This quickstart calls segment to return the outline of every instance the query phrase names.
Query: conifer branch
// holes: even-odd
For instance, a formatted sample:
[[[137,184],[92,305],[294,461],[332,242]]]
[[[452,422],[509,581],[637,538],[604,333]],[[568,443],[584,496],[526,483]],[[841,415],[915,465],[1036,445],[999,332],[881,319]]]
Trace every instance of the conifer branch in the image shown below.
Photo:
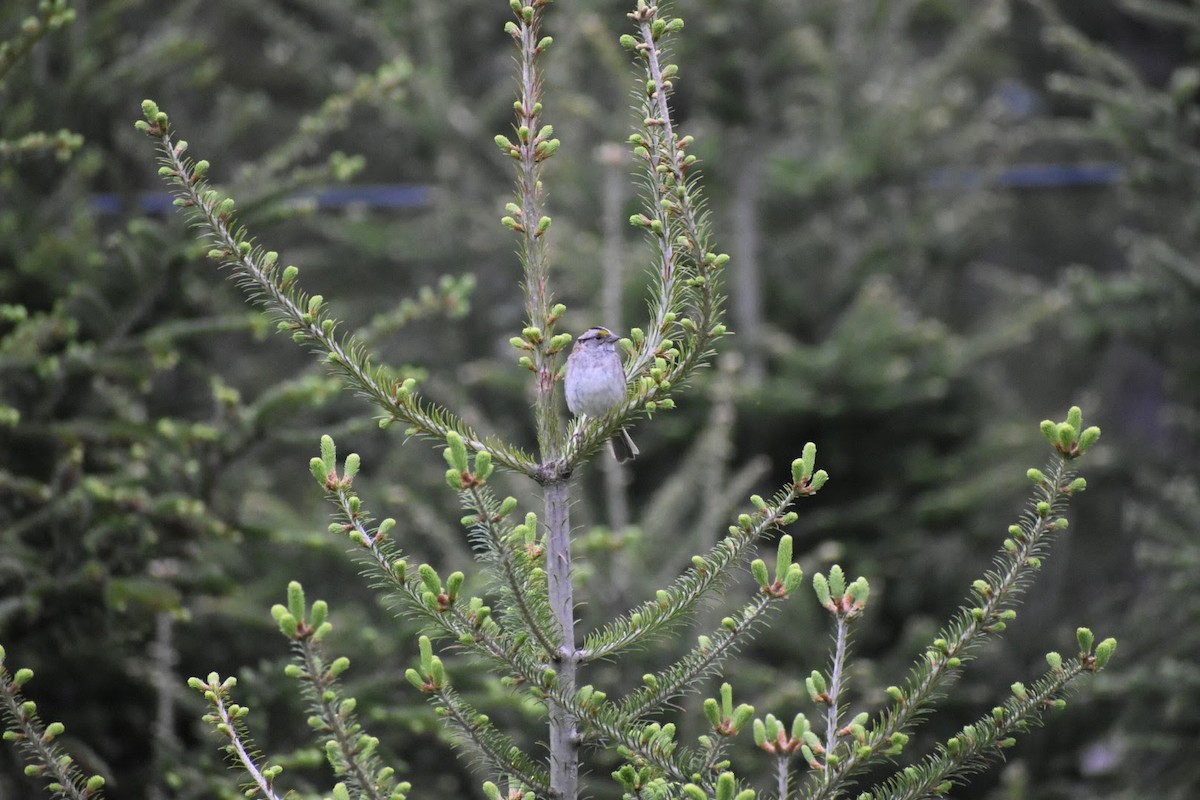
[[[372,519],[351,487],[334,473],[327,489],[341,512],[343,522],[332,525],[331,530],[347,535],[358,547],[376,580],[375,587],[386,589],[402,613],[426,620],[459,645],[485,658],[533,685],[540,682],[541,666],[526,653],[528,645],[520,644],[500,626],[481,602],[471,602],[465,611],[458,602],[430,591],[421,570],[411,572],[402,552],[389,535],[396,522],[390,518],[371,528]]]
[[[542,124],[542,76],[539,57],[554,43],[551,37],[541,35],[543,15],[551,0],[510,0],[514,18],[504,26],[518,48],[518,91],[514,142],[503,136],[496,136],[496,144],[517,162],[517,202],[509,204],[502,222],[519,236],[525,283],[527,326],[512,344],[527,352],[518,362],[536,375],[534,415],[542,464],[535,479],[543,485],[546,533],[546,562],[547,598],[554,630],[550,650],[558,686],[566,697],[575,694],[577,657],[569,513],[570,495],[568,479],[575,464],[562,458],[562,419],[556,401],[560,354],[571,341],[570,334],[555,335],[554,330],[566,307],[553,303],[545,238],[552,220],[546,216],[540,166],[558,150],[559,140],[553,138],[553,126]],[[548,700],[550,767],[550,798],[566,800],[579,796],[579,720],[571,708],[552,697]]]
[[[1039,724],[1049,710],[1062,708],[1071,683],[1085,673],[1097,671],[1104,664],[1098,664],[1096,655],[1085,653],[1064,663],[1056,653],[1051,653],[1052,669],[1044,675],[1029,689],[1019,682],[1012,686],[1012,695],[1003,704],[969,725],[918,763],[899,771],[884,784],[861,796],[873,800],[916,800],[920,798],[944,797],[959,777],[981,769],[990,761],[1003,757],[1003,751],[1016,743],[1015,734],[1025,732],[1030,725]],[[1097,648],[1097,653],[1107,650],[1104,662],[1115,647],[1115,641],[1109,640]]]
[[[790,508],[797,498],[815,494],[829,478],[825,470],[815,470],[816,447],[808,442],[804,449],[804,457],[793,462],[793,480],[767,502],[756,496],[752,498],[756,512],[739,515],[738,524],[729,527],[729,535],[713,546],[704,557],[694,557],[692,566],[666,589],[658,592],[655,599],[647,601],[587,637],[581,653],[585,661],[607,658],[638,644],[654,633],[662,630],[691,610],[714,587],[726,582],[733,571],[743,564],[753,545],[771,530],[785,528],[798,518]]]
[[[288,674],[300,681],[313,716],[309,722],[325,739],[324,751],[337,776],[345,776],[360,797],[370,800],[403,800],[410,787],[407,783],[397,783],[394,777],[395,770],[382,764],[377,752],[378,739],[365,733],[355,714],[356,700],[345,697],[337,677],[350,665],[348,659],[340,658],[329,664],[321,651],[320,643],[326,610],[323,601],[316,601],[309,619],[293,620],[288,634],[288,626],[281,621],[281,627],[291,640],[298,663],[289,666]]]
[[[388,415],[381,425],[397,420],[408,425],[410,433],[433,437],[443,442],[451,432],[458,434],[472,451],[490,451],[497,464],[531,477],[541,474],[531,456],[494,438],[483,439],[449,411],[422,399],[415,391],[415,379],[398,380],[389,369],[373,365],[364,346],[355,336],[337,334],[338,321],[331,316],[320,295],[308,296],[297,287],[298,268],[277,269],[277,254],[255,246],[249,234],[235,222],[234,201],[210,190],[204,178],[209,166],[207,161],[195,162],[186,156],[187,142],[173,140],[168,117],[150,100],[142,103],[146,119],[138,121],[138,128],[158,142],[162,176],[176,190],[176,205],[192,211],[192,222],[213,244],[208,257],[231,269],[245,293],[279,318],[279,329],[290,333],[295,341],[318,350],[358,393],[377,405]]]
[[[529,759],[513,739],[495,728],[486,715],[480,714],[448,686],[443,685],[432,694],[444,716],[458,733],[458,742],[463,748],[474,752],[485,760],[494,774],[515,778],[542,797],[553,797],[547,771]]]
[[[21,690],[33,677],[33,671],[24,667],[10,674],[5,664],[6,652],[0,645],[0,718],[4,723],[3,739],[14,744],[27,760],[25,775],[47,781],[46,788],[52,795],[73,800],[97,800],[102,797],[103,778],[99,774],[86,779],[72,759],[55,740],[66,731],[62,722],[41,723],[35,702],[23,698]]]
[[[634,415],[674,407],[670,389],[680,386],[712,355],[715,342],[726,333],[722,320],[723,295],[719,289],[718,274],[729,258],[712,250],[708,225],[694,168],[697,159],[685,152],[693,139],[676,134],[669,102],[677,67],[663,64],[665,40],[683,28],[682,18],[667,19],[656,0],[638,0],[636,9],[628,15],[640,35],[624,34],[620,42],[640,58],[647,78],[640,108],[640,130],[629,138],[647,190],[643,212],[632,217],[631,223],[646,230],[657,250],[656,284],[648,329],[631,331],[632,353],[625,370],[635,387],[622,406],[597,421],[572,421],[561,461],[567,471],[603,444]]]
[[[496,136],[496,144],[517,162],[517,203],[510,203],[502,222],[519,236],[526,300],[527,325],[520,340],[522,349],[531,354],[522,357],[520,363],[534,373],[536,380],[534,412],[540,451],[545,462],[557,458],[562,438],[562,419],[555,402],[558,364],[562,350],[571,340],[571,336],[555,337],[554,330],[566,307],[553,304],[546,239],[552,221],[546,211],[541,175],[542,163],[554,155],[560,144],[553,136],[553,126],[542,122],[542,96],[543,80],[539,57],[553,45],[552,37],[542,37],[542,19],[550,0],[512,0],[514,18],[504,26],[518,48],[518,96],[515,105],[514,142],[503,136]]]
[[[27,133],[15,140],[0,140],[0,160],[7,160],[22,156],[50,151],[60,160],[66,160],[84,144],[83,135],[64,129],[53,133],[38,131]]]
[[[777,595],[764,592],[758,594],[737,613],[724,619],[720,628],[700,638],[698,645],[678,661],[646,680],[646,685],[624,698],[617,706],[618,718],[629,724],[660,708],[665,704],[697,684],[701,678],[714,672],[724,660],[735,652],[739,644],[765,616],[774,603],[786,599],[786,595]]]
[[[302,117],[297,123],[295,133],[281,142],[238,179],[242,184],[270,185],[275,178],[303,158],[317,151],[320,143],[334,133],[346,129],[354,120],[357,106],[367,103],[396,102],[402,100],[403,89],[414,71],[412,65],[405,56],[399,56],[382,64],[372,73],[360,75],[350,89],[332,94],[326,98],[319,109]]]
[[[929,706],[956,675],[982,641],[1003,631],[1008,621],[1016,617],[1015,606],[1052,542],[1054,533],[1068,526],[1063,513],[1070,497],[1087,486],[1082,478],[1075,478],[1069,463],[1090,448],[1100,436],[1099,428],[1083,429],[1081,411],[1073,406],[1065,422],[1044,421],[1040,428],[1057,451],[1046,472],[1032,468],[1027,475],[1034,484],[1034,494],[1020,524],[1012,525],[993,569],[973,584],[971,605],[962,608],[913,668],[905,686],[888,688],[894,701],[865,733],[865,737],[836,760],[810,776],[804,796],[816,800],[831,800],[841,793],[848,778],[865,768],[877,754],[898,754],[907,740],[904,730],[929,711]]]
[[[207,682],[195,677],[188,679],[188,685],[203,694],[212,709],[203,718],[230,742],[222,748],[230,760],[248,775],[250,781],[247,796],[261,796],[267,800],[281,800],[281,796],[274,791],[274,781],[282,770],[281,766],[265,763],[261,768],[257,762],[261,757],[245,726],[244,718],[250,709],[231,702],[230,691],[236,684],[236,678],[230,677],[223,680],[215,672],[208,675]]]
[[[826,735],[825,750],[827,755],[834,753],[839,740],[841,705],[841,700],[849,634],[849,621],[845,615],[838,615],[835,623],[834,644],[828,692],[828,706],[826,714]]]
[[[28,56],[36,44],[52,31],[74,22],[76,13],[67,0],[43,0],[38,4],[36,13],[25,18],[20,26],[17,36],[12,40],[0,42],[0,81],[2,81],[9,71]]]
[[[471,486],[459,492],[464,506],[474,512],[470,536],[481,555],[499,574],[501,589],[501,609],[515,608],[525,627],[543,648],[547,658],[554,658],[558,650],[550,632],[553,621],[547,606],[545,578],[537,579],[534,574],[534,561],[544,561],[541,545],[536,544],[536,516],[518,530],[507,518],[516,505],[515,497],[500,502],[487,485],[476,483],[473,475]],[[517,544],[524,545],[525,553],[517,552]]]

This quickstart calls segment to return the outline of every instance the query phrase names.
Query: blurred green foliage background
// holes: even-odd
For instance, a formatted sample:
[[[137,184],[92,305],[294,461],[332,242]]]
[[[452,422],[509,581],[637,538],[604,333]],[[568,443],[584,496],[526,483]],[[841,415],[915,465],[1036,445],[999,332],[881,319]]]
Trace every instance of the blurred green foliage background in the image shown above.
[[[1157,0],[775,0],[677,0],[687,26],[679,42],[676,109],[702,160],[713,225],[729,253],[731,347],[672,411],[636,428],[643,456],[626,475],[598,463],[579,477],[576,518],[585,627],[648,596],[716,538],[750,491],[770,492],[809,439],[834,478],[794,528],[808,572],[835,561],[872,581],[874,603],[855,640],[854,709],[872,708],[985,567],[1024,495],[1024,470],[1042,458],[1037,423],[1078,402],[1106,436],[1085,470],[1090,487],[1006,641],[985,654],[917,742],[947,736],[1086,625],[1123,642],[1113,668],[962,798],[1197,797],[1200,763],[1188,756],[1200,731],[1198,451],[1200,168],[1200,2]],[[184,679],[213,669],[239,675],[256,734],[303,793],[329,785],[320,754],[308,746],[300,704],[281,672],[288,653],[267,612],[292,578],[328,601],[363,719],[425,797],[473,797],[480,777],[454,761],[435,718],[401,677],[415,654],[415,629],[376,601],[334,536],[306,468],[322,432],[363,456],[362,490],[382,514],[401,518],[401,545],[444,570],[464,568],[471,558],[436,451],[387,430],[212,269],[158,185],[151,147],[132,129],[142,98],[153,96],[242,209],[242,221],[392,362],[424,372],[429,393],[480,427],[532,447],[526,377],[507,341],[524,323],[514,242],[498,221],[511,190],[511,166],[490,140],[509,131],[513,88],[505,2],[388,0],[96,0],[9,70],[0,89],[0,140],[63,129],[83,137],[77,149],[0,148],[0,636],[13,662],[36,669],[32,693],[48,718],[66,722],[71,752],[119,798],[236,796]],[[546,114],[564,145],[547,169],[559,298],[570,307],[566,330],[640,324],[646,250],[624,223],[637,199],[624,149],[633,72],[621,47],[626,1],[558,3],[552,15]],[[741,701],[783,717],[808,706],[802,677],[823,664],[827,634],[813,604],[799,603],[730,668]],[[491,677],[451,673],[494,718],[537,739],[536,715]],[[667,645],[634,664],[601,666],[593,682],[615,692],[682,645]],[[35,796],[12,749],[0,749],[0,797]],[[36,4],[15,0],[0,5],[0,37],[12,38]],[[700,733],[699,699],[686,699],[682,727]],[[594,796],[614,796],[597,761]],[[532,504],[528,486],[505,487]]]

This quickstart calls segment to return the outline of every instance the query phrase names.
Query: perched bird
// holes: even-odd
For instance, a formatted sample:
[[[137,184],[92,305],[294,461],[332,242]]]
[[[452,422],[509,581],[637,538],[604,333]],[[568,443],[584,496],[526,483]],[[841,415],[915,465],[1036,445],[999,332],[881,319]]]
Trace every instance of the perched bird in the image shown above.
[[[565,380],[565,391],[568,408],[575,415],[600,416],[619,406],[626,399],[626,381],[622,360],[616,349],[619,338],[606,328],[593,326],[578,337],[568,358]],[[623,427],[609,440],[613,453],[618,462],[624,463],[636,457],[640,452]]]

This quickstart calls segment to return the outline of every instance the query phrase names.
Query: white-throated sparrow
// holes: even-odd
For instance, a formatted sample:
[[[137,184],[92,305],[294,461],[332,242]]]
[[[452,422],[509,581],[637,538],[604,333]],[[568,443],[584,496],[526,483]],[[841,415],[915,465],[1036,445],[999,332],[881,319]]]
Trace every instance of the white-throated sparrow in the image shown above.
[[[605,327],[591,327],[577,338],[568,359],[565,380],[565,391],[568,408],[574,415],[601,416],[621,404],[626,399],[626,381],[622,360],[615,347],[619,338]],[[640,452],[623,427],[609,440],[613,453],[618,462],[626,462],[636,457]]]

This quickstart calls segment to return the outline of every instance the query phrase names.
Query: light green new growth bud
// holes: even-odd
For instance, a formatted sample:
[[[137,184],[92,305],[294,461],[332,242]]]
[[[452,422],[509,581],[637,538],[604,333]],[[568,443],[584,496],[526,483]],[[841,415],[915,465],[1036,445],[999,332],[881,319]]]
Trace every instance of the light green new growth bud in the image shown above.
[[[755,559],[751,564],[751,570],[753,575],[761,588],[765,589],[771,585],[771,581],[769,577],[767,567],[764,561],[760,559]]]
[[[1027,699],[1028,695],[1027,689],[1023,683],[1018,681],[1013,683],[1010,688],[1014,696],[1022,700]]]
[[[1075,439],[1079,434],[1079,429],[1073,426],[1068,422],[1060,422],[1055,428],[1055,437],[1058,445],[1064,450],[1071,450],[1075,443]]]
[[[1097,669],[1101,669],[1105,667],[1115,652],[1117,645],[1117,639],[1109,637],[1103,640],[1097,645],[1095,655],[1095,665]]]
[[[1077,406],[1073,406],[1069,410],[1067,417],[1066,423],[1072,426],[1077,431],[1082,430],[1082,413],[1081,408]]]
[[[323,304],[323,296],[319,294],[315,294],[309,300],[307,309],[310,316],[316,316]]]
[[[393,518],[386,518],[377,526],[377,533],[381,535],[387,535],[395,526],[397,521]]]
[[[733,692],[731,684],[724,682],[720,687],[722,710],[723,717],[728,717],[732,714],[733,706]]]
[[[462,472],[452,467],[445,472],[445,480],[449,487],[457,491],[461,491],[464,487]]]
[[[825,576],[819,572],[813,575],[813,587],[819,602],[824,607],[832,607],[833,603],[829,585]]]
[[[468,469],[468,460],[466,446],[461,436],[457,432],[451,431],[447,435],[447,448],[444,452],[444,457],[449,465],[457,469],[461,472],[466,472]]]
[[[483,789],[487,800],[503,800],[502,794],[497,786],[489,780],[483,784]]]
[[[424,563],[419,566],[418,571],[421,580],[426,590],[436,595],[442,593],[442,585],[439,577],[435,569],[427,563]]]
[[[320,447],[321,457],[328,471],[332,471],[336,469],[336,446],[332,437],[327,434],[321,436]]]
[[[356,476],[360,468],[360,459],[359,455],[355,453],[351,453],[345,460],[343,467],[343,479],[351,479]]]
[[[1045,475],[1040,469],[1030,468],[1026,474],[1028,480],[1035,484],[1041,484],[1045,483]]]
[[[722,719],[718,703],[714,698],[707,698],[703,703],[703,711],[711,726],[715,729],[719,728],[722,722]]]
[[[1057,445],[1057,424],[1051,420],[1045,419],[1040,424],[1040,430],[1049,443],[1053,445]]]
[[[26,668],[19,668],[13,676],[13,683],[19,688],[30,681],[34,676],[33,670]]]
[[[427,636],[421,635],[418,640],[420,656],[420,662],[422,669],[428,672],[431,668],[432,657],[433,657],[431,640]]]
[[[752,731],[755,745],[761,748],[766,744],[767,738],[767,732],[766,727],[761,719],[754,719]]]
[[[499,503],[498,512],[501,516],[506,516],[514,511],[518,505],[518,501],[515,497],[509,496]]]
[[[823,675],[818,671],[814,670],[805,682],[810,696],[814,701],[818,701],[819,696],[827,693],[827,684]]]
[[[1091,630],[1085,627],[1081,627],[1076,630],[1078,644],[1082,653],[1086,655],[1091,653],[1094,642],[1094,636]]]
[[[735,778],[733,774],[729,772],[723,772],[718,778],[716,790],[716,800],[734,800],[734,792],[736,788]]]
[[[328,614],[328,606],[326,601],[318,600],[313,603],[311,610],[311,624],[315,627],[319,627],[326,622]]]
[[[688,783],[683,788],[684,796],[689,800],[708,800],[708,795],[699,787],[694,784]],[[627,37],[631,39],[634,37],[627,35],[622,37],[622,39]]]
[[[729,617],[725,617],[721,620],[721,624],[724,629],[732,631],[736,629],[736,622],[733,618]]]
[[[758,510],[766,512],[768,508],[766,501],[759,495],[755,494],[750,497],[751,502]]]
[[[784,591],[790,595],[801,587],[805,578],[803,570],[799,564],[792,563],[788,566],[787,571],[782,580]]]
[[[814,493],[820,490],[827,482],[829,478],[828,473],[823,469],[816,471],[812,476],[810,483],[810,492]]]
[[[757,796],[754,790],[747,789],[740,792],[735,796],[734,800],[754,800]]]
[[[743,729],[747,723],[749,723],[754,714],[755,709],[752,705],[746,704],[741,704],[736,708],[732,717],[733,725],[735,731],[739,731]]]
[[[776,580],[782,580],[787,573],[792,564],[793,550],[793,538],[786,534],[780,537],[777,552],[777,560],[775,574]]]
[[[330,666],[329,669],[330,674],[335,677],[339,676],[349,668],[350,664],[350,660],[345,656],[337,658]],[[352,702],[348,700],[347,702]]]
[[[87,791],[94,794],[100,791],[105,784],[105,778],[99,775],[93,775],[87,780],[86,785]]]
[[[860,577],[852,583],[848,589],[848,593],[855,604],[859,606],[865,606],[869,597],[870,589],[869,584],[864,577]]]
[[[801,468],[801,478],[806,479],[812,476],[815,468],[816,446],[814,442],[807,442],[802,449]],[[793,475],[795,479],[795,462],[793,462]],[[794,482],[800,482],[799,480]]]
[[[1061,669],[1062,665],[1062,655],[1053,651],[1046,654],[1046,661],[1053,670],[1057,671]]]
[[[278,623],[282,634],[289,638],[296,638],[298,631],[298,622],[296,618],[285,610],[283,614],[277,618]]]
[[[417,670],[412,668],[408,668],[405,673],[406,679],[417,689],[424,691],[425,680]]]
[[[287,592],[287,604],[289,613],[298,620],[303,620],[306,615],[307,606],[302,586],[298,581],[292,581],[288,583]]]
[[[785,527],[795,523],[798,519],[798,514],[792,510],[779,517],[779,524],[781,527]]]
[[[56,721],[47,725],[44,735],[44,741],[49,741],[63,734],[65,730],[64,724]]]
[[[465,578],[464,574],[460,571],[456,571],[447,577],[447,593],[452,600],[457,598],[461,591]]]
[[[1084,453],[1089,449],[1097,442],[1101,435],[1101,428],[1093,426],[1084,430],[1080,436],[1078,446],[1080,453]]]
[[[840,598],[846,593],[846,585],[844,572],[839,564],[834,564],[831,568],[828,576],[829,588],[832,595],[836,598]]]
[[[893,685],[886,688],[886,692],[888,695],[894,702],[901,703],[905,700],[903,692],[899,687]]]
[[[1086,490],[1087,482],[1085,478],[1081,477],[1076,477],[1069,485],[1069,492],[1076,493]]]

